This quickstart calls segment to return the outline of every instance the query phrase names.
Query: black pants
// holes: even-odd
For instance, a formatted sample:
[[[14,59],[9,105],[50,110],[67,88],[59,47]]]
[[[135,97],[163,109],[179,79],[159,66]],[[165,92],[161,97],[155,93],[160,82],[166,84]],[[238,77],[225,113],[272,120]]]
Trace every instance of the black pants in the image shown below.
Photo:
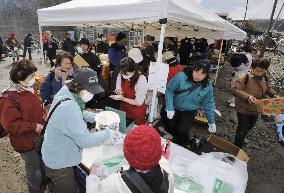
[[[28,50],[29,56],[29,60],[32,60],[31,51],[31,47],[26,47],[25,45],[23,55],[24,60],[26,57],[26,53]]]
[[[48,186],[49,190],[50,193],[76,193],[76,184],[75,180],[74,171],[73,167],[69,167],[60,169],[52,169],[45,166],[45,170],[48,177],[50,178],[51,182]]]
[[[175,132],[171,132],[173,135],[173,141],[179,145],[185,147],[189,144],[189,138],[190,140],[189,133],[190,129],[194,121],[195,116],[197,111],[181,111],[175,110],[175,115],[173,118],[172,126],[171,130]]]
[[[237,129],[234,143],[237,147],[242,148],[244,144],[244,140],[248,133],[254,126],[258,118],[258,115],[254,115],[242,114],[238,112],[237,111],[238,125]]]

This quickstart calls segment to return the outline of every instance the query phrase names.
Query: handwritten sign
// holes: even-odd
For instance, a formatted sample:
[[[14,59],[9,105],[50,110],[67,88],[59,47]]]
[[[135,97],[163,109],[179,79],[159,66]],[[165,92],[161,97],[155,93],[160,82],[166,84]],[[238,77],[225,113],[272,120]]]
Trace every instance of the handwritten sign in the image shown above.
[[[279,98],[263,99],[257,104],[261,106],[258,109],[259,112],[265,115],[276,115],[282,113],[284,113],[284,97],[281,97]]]

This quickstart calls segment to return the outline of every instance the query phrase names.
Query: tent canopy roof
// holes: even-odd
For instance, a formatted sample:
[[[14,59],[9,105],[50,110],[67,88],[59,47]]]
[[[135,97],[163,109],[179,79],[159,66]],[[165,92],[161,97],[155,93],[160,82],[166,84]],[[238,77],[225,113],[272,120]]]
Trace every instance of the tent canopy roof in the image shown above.
[[[232,39],[241,40],[246,37],[246,33],[208,10],[202,7],[194,0],[104,0],[74,0],[65,3],[47,8],[40,9],[37,11],[39,24],[41,26],[81,26],[85,24],[92,26],[123,27],[132,26],[144,28],[146,35],[157,35],[159,32],[160,24],[158,23],[159,19],[166,18],[168,19],[167,31],[166,35],[184,37],[201,37],[215,39]]]

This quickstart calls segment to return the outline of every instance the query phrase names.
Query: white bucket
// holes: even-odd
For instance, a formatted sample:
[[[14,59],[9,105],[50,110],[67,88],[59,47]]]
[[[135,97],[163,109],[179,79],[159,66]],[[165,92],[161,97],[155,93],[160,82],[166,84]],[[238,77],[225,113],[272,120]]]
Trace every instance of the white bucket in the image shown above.
[[[119,130],[120,117],[119,116],[117,113],[110,111],[105,111],[98,113],[96,116],[96,128],[97,130],[101,130],[107,128],[115,130]]]

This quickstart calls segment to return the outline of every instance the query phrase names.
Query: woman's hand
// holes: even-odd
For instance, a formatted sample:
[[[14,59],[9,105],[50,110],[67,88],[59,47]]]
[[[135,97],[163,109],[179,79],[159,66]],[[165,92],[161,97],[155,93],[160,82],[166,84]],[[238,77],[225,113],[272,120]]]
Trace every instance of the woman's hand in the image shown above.
[[[116,89],[115,92],[117,95],[123,95],[125,93],[121,90],[123,89]]]
[[[112,98],[114,100],[118,100],[123,101],[124,99],[125,98],[121,95],[111,95],[110,98]]]
[[[36,132],[40,134],[43,128],[43,125],[37,123]]]
[[[92,164],[92,166],[90,168],[90,174],[92,174],[98,176],[98,171],[97,171],[99,167],[99,165],[97,164]]]
[[[248,99],[249,104],[253,104],[258,100],[256,98],[251,95],[250,95]]]

